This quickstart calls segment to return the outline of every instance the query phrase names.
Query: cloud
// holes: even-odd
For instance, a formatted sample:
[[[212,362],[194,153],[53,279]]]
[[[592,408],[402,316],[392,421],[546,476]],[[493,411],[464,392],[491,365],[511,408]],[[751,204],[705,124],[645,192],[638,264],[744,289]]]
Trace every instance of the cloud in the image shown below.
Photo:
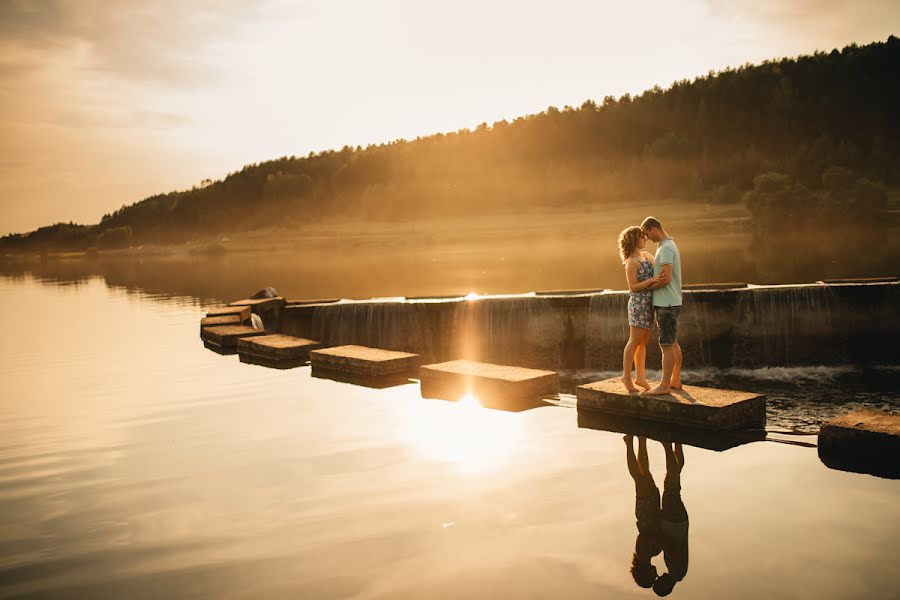
[[[183,87],[197,86],[224,75],[227,68],[216,60],[216,45],[239,37],[242,30],[277,16],[278,5],[272,2],[244,2],[237,0],[197,0],[190,2],[171,0],[150,3],[140,0],[118,0],[114,2],[99,0],[14,0],[0,4],[0,44],[16,49],[19,62],[11,64],[7,59],[2,74],[5,78],[14,75],[16,68],[27,68],[35,62],[35,57],[45,59],[49,55],[76,52],[81,58],[80,69],[108,75],[117,80],[143,82]]]

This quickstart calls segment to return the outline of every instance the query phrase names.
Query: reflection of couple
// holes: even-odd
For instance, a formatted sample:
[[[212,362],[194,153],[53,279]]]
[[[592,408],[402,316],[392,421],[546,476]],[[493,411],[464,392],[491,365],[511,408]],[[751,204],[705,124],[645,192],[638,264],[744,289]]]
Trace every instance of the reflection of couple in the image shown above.
[[[662,500],[650,470],[645,437],[638,437],[638,453],[636,458],[633,447],[633,436],[625,435],[628,470],[635,482],[636,501],[635,506],[638,534],[632,559],[631,573],[636,583],[643,588],[652,588],[658,596],[669,595],[677,582],[685,577],[688,567],[688,516],[681,498],[680,474],[685,462],[681,444],[662,443],[666,453],[666,472]],[[663,551],[667,572],[658,576],[656,567],[651,563],[652,558]]]
[[[658,395],[670,393],[671,389],[681,389],[682,352],[677,340],[678,319],[682,303],[681,280],[681,260],[678,248],[655,217],[647,217],[640,227],[631,226],[622,231],[619,237],[619,249],[625,268],[630,294],[628,302],[628,319],[630,335],[623,354],[623,373],[621,380],[629,392],[637,392],[635,385],[645,388],[644,395]],[[659,342],[662,352],[662,376],[659,384],[651,390],[645,375],[646,348],[654,316],[659,330]],[[655,258],[644,250],[648,239],[658,244]],[[633,365],[637,374],[633,382],[631,375]]]

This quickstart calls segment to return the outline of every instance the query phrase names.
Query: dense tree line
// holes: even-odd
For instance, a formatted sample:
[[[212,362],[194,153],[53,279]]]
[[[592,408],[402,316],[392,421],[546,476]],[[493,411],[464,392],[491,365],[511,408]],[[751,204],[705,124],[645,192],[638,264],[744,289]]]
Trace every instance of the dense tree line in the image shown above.
[[[379,145],[326,151],[249,165],[219,181],[207,181],[193,189],[154,196],[104,216],[97,226],[60,224],[0,240],[5,248],[116,246],[135,243],[180,241],[198,235],[344,216],[371,219],[398,219],[517,210],[525,206],[583,210],[637,198],[713,202],[747,202],[759,225],[779,222],[787,211],[810,210],[866,220],[884,204],[884,188],[900,187],[900,40],[893,35],[884,42],[734,68],[689,81],[679,81],[667,89],[654,88],[639,95],[585,102],[579,107],[549,108],[542,113],[450,133]]]

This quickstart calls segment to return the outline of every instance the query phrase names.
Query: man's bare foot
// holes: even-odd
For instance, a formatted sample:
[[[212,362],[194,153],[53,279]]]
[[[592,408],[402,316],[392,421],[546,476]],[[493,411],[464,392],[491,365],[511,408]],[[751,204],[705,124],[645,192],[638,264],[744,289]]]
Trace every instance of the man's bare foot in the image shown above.
[[[638,391],[634,386],[631,380],[626,378],[623,376],[624,377],[620,377],[620,380],[628,391],[629,391],[629,393],[637,392]]]
[[[670,387],[673,389],[682,389],[682,382],[680,381],[676,382],[672,382]]]
[[[639,387],[641,387],[647,390],[651,388],[651,386],[646,380],[642,379],[636,379],[634,383]]]
[[[671,386],[665,386],[659,385],[654,388],[645,391],[641,393],[642,396],[661,395],[667,395],[671,393]]]

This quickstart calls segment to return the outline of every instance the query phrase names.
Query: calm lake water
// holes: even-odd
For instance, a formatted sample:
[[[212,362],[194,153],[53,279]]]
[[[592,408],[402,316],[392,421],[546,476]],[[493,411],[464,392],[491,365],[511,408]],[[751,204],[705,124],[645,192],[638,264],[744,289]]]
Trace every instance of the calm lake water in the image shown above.
[[[205,351],[197,335],[202,303],[197,298],[109,287],[97,276],[66,283],[25,276],[0,277],[0,309],[7,317],[4,358],[0,364],[0,598],[584,598],[657,597],[634,582],[629,569],[636,542],[635,494],[621,434],[578,428],[577,412],[567,402],[515,413],[482,408],[474,401],[455,403],[422,399],[415,383],[380,391],[311,377],[309,367],[277,372]],[[689,518],[688,572],[672,592],[672,598],[898,598],[896,559],[900,546],[900,481],[830,470],[821,463],[814,448],[765,440],[717,452],[686,446],[681,495]],[[814,432],[822,418],[859,406],[898,408],[896,368],[875,370],[833,369],[687,374],[690,382],[711,382],[769,392],[771,431],[794,427]],[[649,463],[661,490],[666,461],[661,444],[649,442]],[[771,438],[815,443],[815,437],[772,433]],[[660,574],[668,570],[662,553],[652,559]]]

